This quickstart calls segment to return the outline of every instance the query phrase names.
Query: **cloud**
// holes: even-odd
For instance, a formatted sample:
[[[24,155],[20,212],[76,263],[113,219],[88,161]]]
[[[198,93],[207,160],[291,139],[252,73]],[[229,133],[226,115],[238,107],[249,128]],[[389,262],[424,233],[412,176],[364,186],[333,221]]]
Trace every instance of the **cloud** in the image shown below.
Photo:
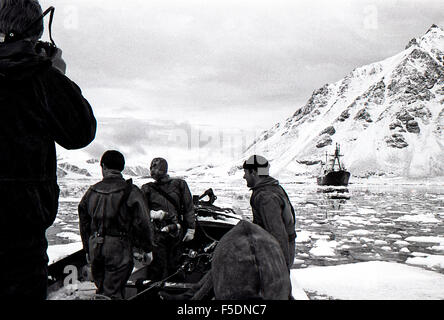
[[[63,49],[69,75],[82,89],[100,119],[131,119],[130,123],[110,122],[101,125],[109,140],[98,138],[97,148],[103,148],[108,142],[127,146],[134,154],[147,155],[147,148],[140,149],[140,135],[147,133],[137,127],[142,120],[185,122],[193,126],[204,125],[216,128],[233,127],[250,131],[269,128],[275,123],[286,118],[310,98],[312,92],[325,84],[338,81],[356,67],[384,59],[401,51],[411,38],[420,36],[434,23],[442,23],[443,1],[389,0],[286,1],[282,0],[238,1],[213,0],[155,1],[78,0],[74,2],[67,0],[41,0],[42,6],[56,5],[53,34],[57,44]]]

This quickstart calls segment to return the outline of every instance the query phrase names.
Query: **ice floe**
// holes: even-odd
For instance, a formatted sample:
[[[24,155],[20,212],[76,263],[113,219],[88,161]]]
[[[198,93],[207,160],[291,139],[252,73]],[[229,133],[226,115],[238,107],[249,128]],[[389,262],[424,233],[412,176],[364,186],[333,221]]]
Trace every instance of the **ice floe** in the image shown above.
[[[291,269],[292,286],[301,287],[306,291],[314,292],[331,297],[335,299],[352,300],[424,300],[444,299],[444,275],[439,273],[399,263],[378,261],[373,261],[369,262],[365,262],[333,266],[311,267],[303,269]]]
[[[81,242],[75,242],[73,243],[56,245],[52,245],[48,247],[47,254],[49,258],[49,264],[53,263],[83,248],[83,246]]]
[[[404,222],[408,222],[427,223],[438,223],[441,221],[437,219],[436,219],[434,215],[435,214],[418,214],[416,215],[405,215],[398,218],[394,221]]]

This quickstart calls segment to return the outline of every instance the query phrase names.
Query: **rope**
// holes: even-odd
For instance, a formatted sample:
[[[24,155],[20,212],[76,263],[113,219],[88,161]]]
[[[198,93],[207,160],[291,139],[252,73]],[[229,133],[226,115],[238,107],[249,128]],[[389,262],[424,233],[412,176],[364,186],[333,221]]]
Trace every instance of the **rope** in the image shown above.
[[[176,272],[167,277],[162,280],[158,281],[154,283],[150,286],[142,291],[133,296],[126,300],[131,300],[135,299],[141,295],[142,294],[148,291],[157,286],[159,286],[164,283],[168,280],[176,275],[182,270],[181,266]]]

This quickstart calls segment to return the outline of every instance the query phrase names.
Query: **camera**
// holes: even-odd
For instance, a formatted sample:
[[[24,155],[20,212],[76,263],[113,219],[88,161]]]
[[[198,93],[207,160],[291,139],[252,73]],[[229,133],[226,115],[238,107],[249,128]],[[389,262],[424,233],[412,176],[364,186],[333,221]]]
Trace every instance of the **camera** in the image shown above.
[[[49,42],[41,41],[37,41],[36,45],[35,46],[35,51],[39,54],[43,54],[50,58],[54,57],[58,49],[57,48],[55,45]]]

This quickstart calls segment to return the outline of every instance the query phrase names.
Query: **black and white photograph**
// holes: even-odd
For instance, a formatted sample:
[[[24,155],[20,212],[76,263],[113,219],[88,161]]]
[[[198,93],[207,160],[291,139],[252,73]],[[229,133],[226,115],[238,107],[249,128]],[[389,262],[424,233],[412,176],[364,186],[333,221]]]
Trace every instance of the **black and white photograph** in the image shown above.
[[[182,317],[267,316],[267,301],[288,300],[289,305],[312,300],[444,300],[444,2],[440,0],[237,0],[127,0],[0,0],[0,300],[61,301],[129,300],[159,307],[174,302],[170,314]],[[205,304],[209,301],[228,301],[232,304]]]

